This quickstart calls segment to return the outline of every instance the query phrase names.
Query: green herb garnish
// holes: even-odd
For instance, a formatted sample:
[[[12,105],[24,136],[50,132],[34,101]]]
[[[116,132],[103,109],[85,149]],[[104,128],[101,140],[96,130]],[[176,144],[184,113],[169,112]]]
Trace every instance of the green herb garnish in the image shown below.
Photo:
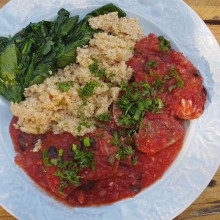
[[[99,69],[98,61],[95,59],[93,59],[93,65],[92,63],[89,67],[91,73],[96,77],[97,77],[101,78],[106,76],[106,73],[104,69]]]
[[[157,68],[157,61],[150,61],[146,63],[148,64],[146,65],[148,65],[153,68]]]
[[[102,122],[107,122],[111,119],[110,118],[109,112],[106,112],[106,113],[99,115],[95,117],[95,120]]]
[[[158,38],[160,42],[159,50],[165,52],[169,52],[171,45],[170,46],[170,41],[165,39],[163,36],[162,36],[158,37]]]
[[[133,156],[132,159],[132,165],[135,165],[133,166],[137,165],[138,161],[138,160],[137,156]]]
[[[89,137],[85,137],[84,139],[83,137],[83,143],[84,147],[90,147],[91,146],[90,139]]]
[[[172,92],[172,90],[176,88],[176,85],[171,85],[168,87],[168,91],[171,92]]]
[[[51,166],[51,163],[49,161],[49,156],[48,151],[49,150],[45,149],[43,151],[43,162],[45,166]]]
[[[75,152],[77,150],[77,146],[78,145],[74,144],[72,146],[72,151]]]
[[[177,88],[182,88],[184,85],[184,81],[181,79],[179,74],[175,67],[174,68],[170,70],[170,75],[176,79],[177,81]]]
[[[78,132],[80,133],[82,131],[82,127],[90,128],[92,125],[87,122],[80,122],[77,128]]]
[[[79,93],[80,95],[87,98],[87,97],[91,97],[93,94],[95,87],[98,87],[99,86],[99,82],[97,81],[92,81],[88,83],[86,83],[86,85],[82,88],[80,88]]]
[[[69,91],[72,86],[73,88],[74,82],[73,81],[69,81],[67,82],[57,82],[56,84],[60,90],[64,92],[68,92]]]
[[[39,134],[41,130],[40,127],[36,127],[36,130],[38,134]]]

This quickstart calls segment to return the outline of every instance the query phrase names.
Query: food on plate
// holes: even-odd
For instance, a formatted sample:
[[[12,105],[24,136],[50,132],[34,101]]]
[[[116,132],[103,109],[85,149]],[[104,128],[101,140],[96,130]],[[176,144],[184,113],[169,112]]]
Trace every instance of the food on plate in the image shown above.
[[[88,22],[89,19],[96,16],[112,12],[118,12],[119,17],[123,17],[127,14],[113,4],[108,4],[91,12],[85,16],[86,17],[79,22],[78,23],[79,17],[78,15],[70,17],[70,12],[62,8],[58,13],[58,18],[54,21],[43,21],[36,23],[32,23],[10,38],[0,37],[0,94],[9,101],[16,102],[22,101],[23,97],[23,93],[26,88],[32,85],[41,83],[48,77],[49,77],[55,73],[57,68],[62,68],[71,63],[75,63],[76,59],[76,48],[88,44],[90,39],[94,33],[99,32],[99,30],[95,30],[91,28]]]
[[[157,37],[154,33],[145,36],[137,18],[128,18],[122,10],[111,4],[102,7],[89,14],[71,31],[65,31],[65,38],[58,38],[61,42],[71,38],[73,32],[84,30],[82,23],[87,18],[85,25],[90,32],[85,34],[87,38],[87,43],[76,46],[68,55],[76,57],[60,66],[53,66],[54,69],[62,67],[51,75],[46,77],[41,81],[23,86],[22,99],[12,100],[11,109],[14,115],[10,125],[10,132],[16,152],[15,163],[19,166],[31,177],[33,181],[47,192],[63,202],[73,206],[87,206],[108,204],[126,198],[132,197],[161,178],[177,156],[182,147],[186,130],[186,121],[198,118],[203,113],[206,100],[206,92],[203,86],[203,79],[199,72],[183,54],[172,49],[169,41],[162,36]],[[7,43],[5,38],[2,45],[7,49]],[[46,62],[46,56],[41,59]],[[55,44],[53,51],[58,48]],[[33,72],[37,67],[33,66]]]

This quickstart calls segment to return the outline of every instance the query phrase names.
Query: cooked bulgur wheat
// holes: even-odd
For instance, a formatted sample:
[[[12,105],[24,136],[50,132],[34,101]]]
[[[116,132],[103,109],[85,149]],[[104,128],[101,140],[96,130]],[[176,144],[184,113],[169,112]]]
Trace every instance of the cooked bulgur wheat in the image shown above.
[[[132,69],[125,64],[133,55],[133,48],[136,42],[144,36],[141,28],[136,19],[126,18],[119,18],[117,12],[92,18],[88,21],[93,29],[101,29],[105,32],[95,34],[93,39],[91,39],[89,45],[82,48],[77,48],[77,64],[70,65],[61,70],[58,70],[57,74],[47,79],[41,84],[32,86],[26,89],[24,94],[26,99],[20,103],[12,103],[11,108],[14,115],[18,117],[18,121],[16,127],[27,133],[35,134],[44,133],[51,130],[55,133],[60,133],[64,131],[70,132],[74,135],[82,135],[95,130],[94,117],[107,112],[109,107],[113,101],[117,99],[120,89],[119,85],[121,81],[127,82],[130,78],[132,74]],[[100,69],[104,69],[109,82],[115,83],[111,86],[92,74],[89,67],[94,63],[96,59]],[[87,83],[97,81],[98,86],[95,86],[92,96],[87,98],[86,104],[82,96],[78,93]],[[74,83],[66,93],[60,89],[57,83],[69,82],[70,81]]]

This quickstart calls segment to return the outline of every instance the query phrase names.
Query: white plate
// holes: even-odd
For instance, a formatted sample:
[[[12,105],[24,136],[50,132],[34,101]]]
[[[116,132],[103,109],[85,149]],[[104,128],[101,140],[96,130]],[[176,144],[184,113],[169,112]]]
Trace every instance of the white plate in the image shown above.
[[[81,16],[99,6],[112,2],[116,4],[126,11],[130,17],[138,17],[146,34],[153,32],[159,35],[164,35],[170,39],[175,49],[179,49],[190,59],[203,75],[208,94],[205,111],[202,117],[191,122],[188,130],[183,149],[173,164],[165,174],[162,179],[140,193],[135,198],[123,200],[108,206],[85,208],[69,208],[49,197],[33,184],[23,171],[16,166],[13,161],[15,154],[10,138],[8,130],[11,114],[8,102],[0,98],[0,204],[17,218],[24,220],[52,220],[65,220],[70,219],[79,220],[127,220],[172,219],[190,205],[199,195],[207,185],[215,173],[219,165],[220,151],[220,57],[220,49],[212,34],[200,18],[183,2],[178,0],[114,0],[108,1],[100,0],[11,0],[0,12],[0,36],[13,35],[31,22],[55,18],[58,10],[63,7],[70,11]]]

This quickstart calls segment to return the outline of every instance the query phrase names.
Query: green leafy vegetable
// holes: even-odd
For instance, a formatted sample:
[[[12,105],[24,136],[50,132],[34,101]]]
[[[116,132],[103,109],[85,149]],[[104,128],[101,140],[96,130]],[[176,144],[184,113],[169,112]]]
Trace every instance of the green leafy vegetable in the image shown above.
[[[10,41],[8,38],[4,37],[0,37],[0,54],[4,51],[7,45]]]
[[[118,14],[118,15],[121,19],[121,17],[125,17],[126,15],[126,13],[122,10],[113,4],[111,3],[106,5],[105,5],[97,9],[90,13],[89,14],[89,15],[96,16],[102,15],[105,14],[112,12],[116,12],[117,10]]]

